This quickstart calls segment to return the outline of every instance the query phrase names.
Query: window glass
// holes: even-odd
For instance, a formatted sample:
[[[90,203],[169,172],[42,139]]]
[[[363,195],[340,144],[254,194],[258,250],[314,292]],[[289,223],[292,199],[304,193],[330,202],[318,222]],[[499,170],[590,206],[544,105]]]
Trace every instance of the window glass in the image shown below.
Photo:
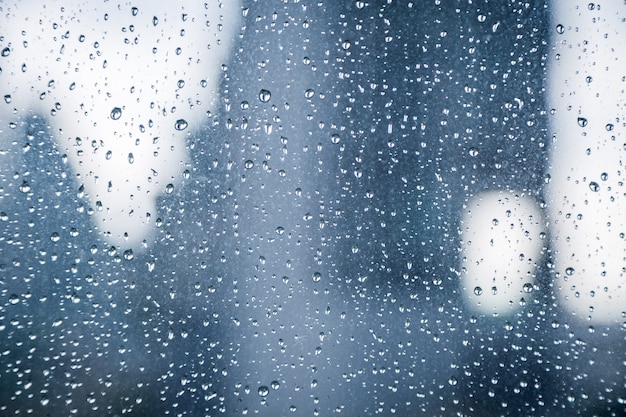
[[[0,414],[5,415],[512,415],[623,415],[626,411],[624,320],[626,293],[622,160],[626,114],[626,6],[620,1],[400,1],[216,1],[189,3],[49,1],[0,1]]]

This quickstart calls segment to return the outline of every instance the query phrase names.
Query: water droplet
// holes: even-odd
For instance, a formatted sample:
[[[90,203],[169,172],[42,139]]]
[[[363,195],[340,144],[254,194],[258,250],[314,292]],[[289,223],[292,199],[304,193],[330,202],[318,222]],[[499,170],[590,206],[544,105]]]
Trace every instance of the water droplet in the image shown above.
[[[481,24],[482,23],[486,21],[486,15],[481,14],[478,16],[478,20]]]
[[[186,120],[182,119],[178,119],[175,124],[175,128],[177,131],[181,131],[187,128],[188,126],[188,124]]]
[[[280,387],[280,383],[277,381],[272,381],[270,387],[274,390],[278,390]]]
[[[262,397],[266,397],[269,393],[269,388],[266,386],[260,386],[258,389],[258,395]]]
[[[602,173],[601,173],[600,177],[602,181],[607,181],[608,179],[608,173],[604,172]]]
[[[340,141],[340,136],[337,134],[332,134],[331,137],[331,142],[334,144],[338,144]]]
[[[60,236],[58,232],[53,232],[50,237],[51,241],[56,243],[57,242],[60,240]]]
[[[562,24],[558,24],[556,27],[556,32],[559,34],[563,34],[565,30],[564,26]]]
[[[315,93],[313,89],[307,89],[304,94],[306,99],[311,99],[313,98]]]
[[[171,194],[174,190],[174,185],[170,183],[171,184],[167,184],[165,190],[167,194]]]
[[[344,40],[342,43],[342,47],[344,50],[348,50],[351,46],[351,42],[348,40]]]
[[[610,123],[608,123],[607,125],[606,123],[605,129],[608,131],[612,131],[614,129],[614,125]]]
[[[598,183],[594,181],[591,181],[589,184],[589,186],[590,190],[594,192],[598,192],[600,189],[600,187]]]
[[[128,160],[129,164],[133,164],[134,162],[134,157],[133,153],[129,153],[128,156]]]
[[[122,109],[118,107],[114,107],[111,111],[110,115],[111,119],[116,120],[120,119],[120,118],[122,114]]]
[[[19,190],[24,193],[28,193],[31,189],[30,184],[29,186],[28,182],[24,181],[19,187]]]
[[[314,282],[319,282],[321,280],[322,276],[320,272],[315,272],[312,277]]]
[[[125,251],[123,255],[125,260],[131,261],[134,257],[134,255],[132,249],[129,249]]]
[[[572,267],[567,267],[565,271],[566,275],[570,276],[574,275],[575,271],[576,270]]]
[[[474,289],[474,293],[477,297],[478,296],[482,295],[483,291],[481,287],[480,286],[476,286]]]
[[[6,47],[2,50],[1,55],[2,57],[6,57],[9,56],[10,52],[10,48]]]
[[[479,152],[477,148],[472,147],[472,148],[469,149],[469,155],[473,157],[474,157],[478,156]]]
[[[11,101],[12,100],[11,95],[7,94],[4,97],[4,99],[5,103],[9,104]]]
[[[106,152],[105,157],[106,160],[110,160],[112,156],[112,151],[110,150]]]
[[[136,7],[132,7],[131,12],[133,16],[137,16],[138,12],[138,8]]]
[[[11,294],[9,298],[9,302],[14,305],[18,303],[19,301],[19,296],[16,294]]]
[[[278,226],[275,230],[276,234],[281,235],[283,235],[285,230],[283,229],[285,228]]]
[[[593,80],[594,79],[590,76],[587,76],[585,79],[588,84],[592,82]]]
[[[579,126],[582,127],[586,127],[588,123],[588,121],[587,119],[582,117],[578,117],[577,121]]]
[[[523,286],[523,291],[526,293],[531,293],[533,290],[534,289],[532,284],[530,283],[525,283]]]
[[[181,79],[182,80],[178,80],[177,85],[178,88],[183,88],[185,84],[185,81]]]
[[[246,160],[244,164],[244,167],[247,169],[252,169],[254,166],[254,162],[251,160]]]
[[[266,103],[270,101],[271,97],[271,93],[270,91],[265,89],[261,89],[259,93],[259,100],[264,103]]]
[[[158,20],[158,19],[155,15],[152,20],[153,26],[157,26],[159,21]]]

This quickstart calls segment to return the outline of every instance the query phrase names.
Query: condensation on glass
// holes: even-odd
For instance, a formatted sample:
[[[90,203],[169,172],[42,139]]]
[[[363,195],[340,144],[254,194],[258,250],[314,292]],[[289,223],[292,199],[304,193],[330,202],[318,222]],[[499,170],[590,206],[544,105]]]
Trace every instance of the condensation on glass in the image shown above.
[[[626,114],[626,5],[621,1],[415,1],[211,1],[197,3],[17,1],[0,1],[0,415],[8,415],[500,415],[622,415],[626,413],[624,321],[626,292],[622,160]]]

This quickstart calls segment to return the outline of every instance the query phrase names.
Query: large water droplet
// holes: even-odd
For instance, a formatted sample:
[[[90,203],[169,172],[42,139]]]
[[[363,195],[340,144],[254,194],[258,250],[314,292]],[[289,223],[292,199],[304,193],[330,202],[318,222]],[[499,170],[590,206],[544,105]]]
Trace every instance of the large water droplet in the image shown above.
[[[187,128],[188,126],[188,125],[187,121],[183,119],[180,119],[176,121],[175,125],[175,129],[179,131],[181,131]]]
[[[577,121],[579,126],[582,127],[586,127],[588,123],[588,121],[587,119],[582,117],[578,117]]]
[[[122,109],[118,107],[114,107],[111,111],[110,115],[111,119],[116,120],[120,119],[120,118],[122,114]]]
[[[266,397],[269,393],[269,388],[266,386],[260,386],[258,389],[258,395],[262,397]]]
[[[564,26],[562,24],[558,24],[556,27],[556,32],[559,34],[563,34],[565,30]]]
[[[591,181],[589,184],[589,186],[590,190],[594,192],[598,192],[600,189],[600,187],[598,183],[594,181]]]
[[[19,190],[24,193],[28,193],[31,189],[30,184],[29,186],[28,182],[24,181],[19,187]]]
[[[271,93],[270,91],[265,89],[261,89],[259,93],[259,100],[264,103],[266,103],[270,101],[271,97]]]

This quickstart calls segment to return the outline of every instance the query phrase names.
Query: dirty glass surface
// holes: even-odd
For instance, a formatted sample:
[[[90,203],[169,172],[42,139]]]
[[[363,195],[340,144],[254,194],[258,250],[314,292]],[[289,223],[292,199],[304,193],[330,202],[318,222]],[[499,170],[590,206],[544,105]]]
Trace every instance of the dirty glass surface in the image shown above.
[[[626,112],[626,7],[623,2],[463,1],[254,1],[161,5],[149,2],[1,1],[0,8],[0,415],[125,415],[142,416],[329,415],[614,416],[626,414],[624,311],[626,299],[622,163]]]

